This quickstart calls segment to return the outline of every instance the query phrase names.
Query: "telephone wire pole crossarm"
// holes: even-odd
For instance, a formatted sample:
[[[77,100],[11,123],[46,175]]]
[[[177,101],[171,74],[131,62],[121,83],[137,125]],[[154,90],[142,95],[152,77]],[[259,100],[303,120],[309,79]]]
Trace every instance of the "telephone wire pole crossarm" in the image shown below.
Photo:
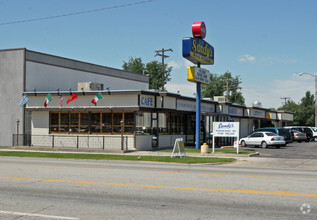
[[[162,84],[161,88],[162,86],[162,91],[164,91],[165,79],[165,70],[164,59],[170,57],[164,54],[164,53],[169,51],[173,52],[173,50],[171,49],[166,49],[162,48],[162,50],[159,50],[155,51],[156,53],[155,57],[156,56],[161,56],[162,58]]]

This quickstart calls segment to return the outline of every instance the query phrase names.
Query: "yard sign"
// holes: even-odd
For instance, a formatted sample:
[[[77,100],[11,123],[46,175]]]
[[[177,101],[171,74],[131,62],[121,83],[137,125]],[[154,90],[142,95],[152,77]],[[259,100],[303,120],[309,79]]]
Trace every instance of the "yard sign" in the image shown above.
[[[215,146],[215,137],[236,137],[237,139],[235,142],[234,147],[237,148],[237,155],[239,152],[239,143],[238,145],[239,137],[239,122],[214,122],[213,125],[213,152],[214,154]]]

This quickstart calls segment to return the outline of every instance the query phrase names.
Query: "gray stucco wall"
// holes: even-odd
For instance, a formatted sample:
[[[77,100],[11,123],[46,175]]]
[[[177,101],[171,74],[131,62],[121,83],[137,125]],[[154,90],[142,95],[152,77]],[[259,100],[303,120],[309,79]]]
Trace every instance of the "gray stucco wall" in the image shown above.
[[[12,134],[17,132],[17,124],[16,122],[18,118],[20,122],[19,130],[19,134],[23,133],[23,124],[24,126],[23,116],[24,108],[20,108],[19,105],[25,85],[24,84],[24,63],[25,49],[17,49],[13,50],[0,50],[0,112],[0,146],[12,146]]]

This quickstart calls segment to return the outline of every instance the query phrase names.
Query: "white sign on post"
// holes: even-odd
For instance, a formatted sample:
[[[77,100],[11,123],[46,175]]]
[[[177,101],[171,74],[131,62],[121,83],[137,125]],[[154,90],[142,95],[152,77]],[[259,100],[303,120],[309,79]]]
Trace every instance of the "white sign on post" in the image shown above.
[[[239,147],[238,143],[239,137],[239,122],[214,122],[213,125],[213,152],[214,154],[215,146],[215,137],[236,137],[237,139],[234,144],[234,147],[237,148],[237,153],[239,153]]]

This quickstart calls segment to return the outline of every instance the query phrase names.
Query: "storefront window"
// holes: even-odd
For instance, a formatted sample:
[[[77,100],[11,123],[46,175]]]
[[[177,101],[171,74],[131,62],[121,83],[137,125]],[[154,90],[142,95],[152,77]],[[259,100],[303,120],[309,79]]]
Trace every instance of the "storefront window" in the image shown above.
[[[102,113],[102,132],[105,133],[112,133],[112,113]]]
[[[88,133],[89,123],[89,114],[87,113],[80,113],[80,128],[79,132],[82,133]]]
[[[151,113],[147,112],[136,112],[136,134],[150,134],[151,132]]]
[[[170,130],[169,128],[170,126],[170,114],[168,113],[159,113],[159,133],[162,134],[169,134]]]
[[[51,134],[53,132],[59,132],[59,113],[51,113],[50,122],[50,130]]]
[[[121,125],[122,117],[122,113],[113,113],[113,131],[111,132],[116,133],[121,133]]]
[[[184,115],[180,115],[172,114],[171,118],[172,120],[172,129],[171,133],[174,134],[185,134],[185,117]]]
[[[124,132],[127,133],[133,133],[134,131],[134,114],[133,112],[131,113],[124,113]]]
[[[100,121],[101,117],[101,113],[91,113],[91,127],[90,129],[91,133],[100,133],[101,131],[101,119]]]
[[[95,112],[91,113],[85,112],[80,113],[70,112],[50,112],[50,133],[82,133],[103,134],[107,133],[110,134],[117,133],[121,133],[121,121],[124,120],[124,127],[123,129],[124,133],[133,133],[135,124],[134,117],[134,112],[117,112],[113,113],[107,112]]]
[[[69,132],[69,113],[61,113],[60,116],[60,132]]]
[[[72,132],[77,133],[79,130],[79,113],[70,113],[70,127],[69,131],[70,133]]]

